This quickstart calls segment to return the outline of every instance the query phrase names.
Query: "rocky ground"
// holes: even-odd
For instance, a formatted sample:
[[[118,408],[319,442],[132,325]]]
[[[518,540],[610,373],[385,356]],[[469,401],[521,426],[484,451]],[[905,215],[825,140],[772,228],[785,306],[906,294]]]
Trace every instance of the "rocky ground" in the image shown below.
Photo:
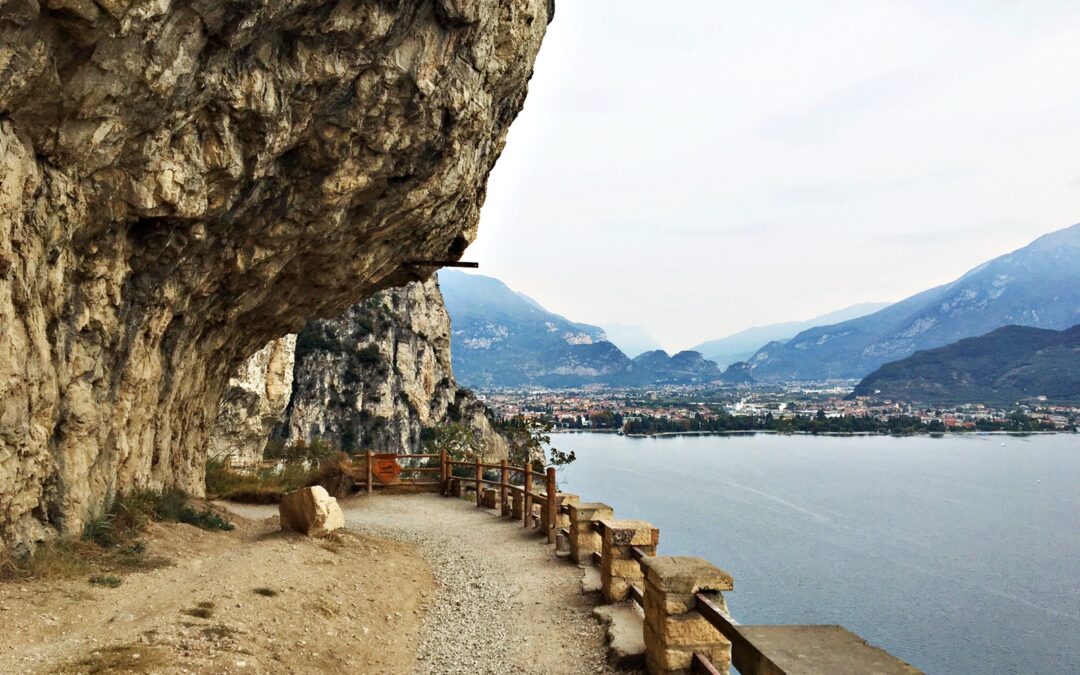
[[[118,588],[92,587],[85,578],[0,584],[0,672],[51,673],[551,673],[564,674],[612,672],[606,664],[603,630],[591,614],[596,599],[580,593],[581,570],[553,553],[542,536],[466,502],[433,495],[357,497],[342,503],[350,532],[322,542],[277,531],[276,508],[228,505],[238,526],[235,532],[214,533],[179,524],[154,524],[145,538],[152,554],[174,562],[160,569],[126,575]]]

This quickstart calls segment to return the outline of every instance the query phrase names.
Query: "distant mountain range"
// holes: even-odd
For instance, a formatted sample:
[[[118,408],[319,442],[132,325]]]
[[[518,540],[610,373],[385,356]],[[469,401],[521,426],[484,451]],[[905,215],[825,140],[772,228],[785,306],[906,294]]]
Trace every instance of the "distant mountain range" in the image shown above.
[[[457,380],[467,387],[568,387],[596,384],[619,386],[645,386],[655,384],[684,384],[722,382],[725,376],[715,362],[704,360],[697,352],[684,352],[671,356],[660,350],[648,351],[632,360],[608,339],[603,329],[592,325],[572,322],[547,310],[533,300],[491,277],[444,269],[438,276],[452,326],[452,365]],[[737,382],[746,381],[746,375],[739,372]]]
[[[855,389],[852,395],[935,404],[980,403],[1010,405],[1022,400],[1042,396],[1057,402],[1080,402],[1080,326],[1061,331],[1007,325],[981,337],[965,339],[949,346],[918,352],[909,357],[883,366],[863,380]]]
[[[1045,236],[1024,248],[981,265],[950,284],[928,290],[867,316],[804,331],[787,342],[772,342],[757,352],[745,367],[756,380],[765,382],[862,378],[886,363],[906,358],[917,351],[940,347],[966,338],[983,335],[1007,324],[1061,330],[1080,323],[1080,224]]]
[[[661,346],[653,336],[643,327],[618,324],[603,324],[601,327],[607,336],[608,340],[614,344],[627,355],[633,358],[649,351],[662,350]]]
[[[888,307],[891,303],[862,303],[805,321],[788,322],[749,328],[726,337],[705,342],[692,348],[702,354],[705,358],[715,361],[722,367],[750,359],[765,345],[773,342],[782,344],[804,331],[820,326],[830,325],[868,315]]]

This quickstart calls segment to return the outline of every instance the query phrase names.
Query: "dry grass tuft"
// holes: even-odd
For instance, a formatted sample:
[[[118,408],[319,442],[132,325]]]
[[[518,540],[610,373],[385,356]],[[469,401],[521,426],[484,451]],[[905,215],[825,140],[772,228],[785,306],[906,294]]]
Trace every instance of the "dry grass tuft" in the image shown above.
[[[216,606],[214,602],[198,602],[195,608],[187,609],[182,611],[183,614],[196,618],[204,619],[208,619],[212,617]]]
[[[144,673],[156,671],[169,664],[167,660],[159,649],[152,646],[136,644],[107,646],[96,650],[83,658],[63,666],[54,672],[65,674],[96,675],[108,673]]]
[[[42,543],[31,553],[20,554],[11,551],[4,553],[0,560],[0,581],[12,582],[36,579],[50,579],[69,578],[82,576],[94,569],[93,560],[101,555],[100,548],[87,541],[65,538]]]
[[[222,459],[210,459],[206,468],[206,489],[208,498],[226,500],[244,503],[269,504],[279,503],[283,494],[304,487],[322,485],[332,496],[343,497],[352,492],[357,481],[363,479],[364,472],[355,468],[347,453],[338,453],[321,459],[318,465],[306,471],[302,464],[294,461],[286,462],[281,473],[271,469],[264,469],[249,473],[232,470]]]
[[[26,581],[33,579],[58,579],[94,575],[91,584],[109,586],[114,584],[103,580],[117,578],[103,572],[122,573],[156,569],[170,564],[169,559],[148,555],[144,544],[137,539],[151,521],[187,523],[206,530],[230,530],[234,527],[218,514],[207,508],[200,510],[192,506],[187,495],[179,491],[160,492],[140,490],[118,496],[106,509],[88,518],[81,538],[66,537],[41,543],[30,552],[0,551],[0,582]]]

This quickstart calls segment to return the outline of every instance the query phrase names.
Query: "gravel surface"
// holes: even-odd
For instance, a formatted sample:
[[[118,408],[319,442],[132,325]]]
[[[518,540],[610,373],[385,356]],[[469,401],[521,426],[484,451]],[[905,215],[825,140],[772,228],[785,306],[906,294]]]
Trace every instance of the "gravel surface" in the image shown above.
[[[362,497],[343,504],[348,528],[416,545],[431,567],[439,589],[423,621],[416,673],[614,673],[606,664],[603,630],[591,614],[594,603],[580,592],[581,569],[557,557],[541,535],[461,500],[427,494],[423,495]]]

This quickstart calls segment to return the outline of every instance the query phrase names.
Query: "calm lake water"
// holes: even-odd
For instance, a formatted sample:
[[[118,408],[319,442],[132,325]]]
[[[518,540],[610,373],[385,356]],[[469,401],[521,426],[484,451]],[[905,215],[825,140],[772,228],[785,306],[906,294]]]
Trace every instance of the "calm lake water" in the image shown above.
[[[939,438],[757,436],[629,438],[605,434],[559,434],[552,438],[559,450],[575,450],[579,460],[564,470],[560,488],[614,506],[617,518],[644,518],[660,528],[660,555],[698,555],[732,573],[736,591],[726,594],[733,616],[742,623],[841,624],[929,673],[1080,673],[1080,435],[1009,437],[992,435]]]

